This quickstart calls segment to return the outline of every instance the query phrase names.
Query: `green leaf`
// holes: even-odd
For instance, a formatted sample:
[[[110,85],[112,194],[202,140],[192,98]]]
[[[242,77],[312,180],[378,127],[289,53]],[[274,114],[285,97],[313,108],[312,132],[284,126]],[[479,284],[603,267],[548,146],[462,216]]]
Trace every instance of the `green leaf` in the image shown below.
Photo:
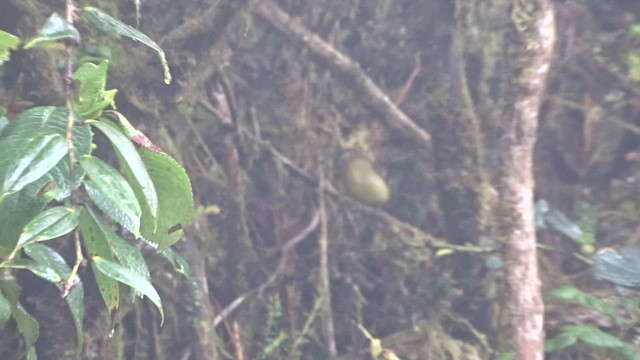
[[[189,280],[191,280],[191,271],[189,263],[180,254],[175,251],[170,247],[168,247],[161,251],[161,254],[170,262],[174,269],[174,270],[178,272],[184,276]],[[197,286],[194,281],[193,285]]]
[[[36,320],[24,309],[20,303],[16,303],[12,308],[12,314],[18,326],[18,331],[24,336],[26,348],[30,348],[34,344],[37,339],[39,335],[39,326]]]
[[[150,280],[150,274],[145,261],[140,250],[126,241],[116,234],[113,230],[102,218],[98,216],[92,211],[89,208],[87,211],[89,212],[93,220],[98,227],[101,234],[103,234],[110,250],[109,254],[113,254],[120,262],[124,266],[133,272],[149,280]],[[102,256],[100,254],[89,254],[92,255]],[[103,256],[101,257],[108,258],[107,256]]]
[[[148,280],[151,278],[148,268],[140,250],[113,232],[109,236],[106,236],[113,253],[118,259],[122,265],[136,274]]]
[[[594,264],[593,266],[596,277],[606,280],[620,286],[631,287],[640,287],[640,247],[634,246],[626,246],[618,251],[612,248],[605,248],[600,250],[594,257]]]
[[[68,279],[71,275],[71,270],[61,255],[47,246],[35,243],[25,247],[25,253],[36,262],[42,264],[47,264],[63,279]],[[73,318],[76,329],[77,341],[77,353],[79,354],[82,348],[83,342],[84,299],[84,292],[82,283],[79,276],[75,276],[73,286],[65,298]],[[58,288],[63,291],[63,283],[58,283]]]
[[[140,236],[140,225],[141,209],[135,194],[128,182],[112,167],[101,160],[95,157],[87,155],[80,158],[79,161],[81,166],[86,172],[89,177],[84,184],[88,194],[94,202],[102,211],[129,231],[137,238]]]
[[[564,285],[552,290],[551,295],[555,298],[565,300],[572,300],[577,301],[581,296],[584,293],[574,287],[566,285]]]
[[[4,297],[1,291],[0,292],[0,326],[3,326],[9,319],[11,315],[11,305],[9,301]]]
[[[545,340],[545,352],[551,352],[558,351],[573,345],[578,341],[577,337],[573,334],[569,333],[560,333],[559,335],[551,339]]]
[[[7,119],[4,115],[3,113],[6,111],[4,108],[0,107],[0,135],[1,135],[3,130],[6,126],[9,123]],[[1,67],[1,63],[0,65]]]
[[[68,152],[67,144],[64,138],[56,134],[47,134],[35,137],[24,146],[7,168],[7,174],[5,177],[2,189],[3,194],[19,191],[27,185],[41,178],[55,166]]]
[[[554,338],[546,341],[544,350],[548,352],[561,350],[574,344],[579,341],[595,347],[614,350],[622,353],[631,355],[637,352],[632,344],[624,341],[614,336],[604,332],[597,327],[585,325],[566,325],[561,328],[560,334]],[[631,359],[634,357],[626,357]]]
[[[610,316],[616,324],[621,324],[623,320],[614,307],[601,300],[594,296],[584,292],[572,286],[565,285],[551,291],[551,296],[557,299],[574,302],[582,306],[592,308],[599,312]]]
[[[60,40],[69,39],[79,42],[80,40],[80,34],[76,28],[64,18],[56,13],[53,13],[35,38],[31,40],[25,45],[25,49],[37,47],[45,47],[50,46],[52,42],[56,42]]]
[[[596,347],[609,348],[615,348],[624,347],[625,343],[621,340],[594,327],[594,331],[588,332],[583,334],[580,339],[586,343]]]
[[[130,270],[116,263],[104,259],[98,256],[95,256],[91,258],[95,264],[97,269],[105,275],[113,279],[123,283],[131,287],[149,298],[159,310],[161,317],[161,324],[164,322],[164,315],[160,297],[151,283],[146,279],[136,274]]]
[[[149,208],[152,218],[156,221],[158,213],[158,198],[155,187],[143,162],[141,157],[132,143],[120,130],[104,122],[92,121],[87,121],[90,125],[94,126],[104,133],[111,142],[118,153],[121,165],[126,166],[125,174],[132,174],[136,184],[144,196],[144,200]]]
[[[40,264],[34,261],[26,259],[13,259],[13,260],[1,263],[0,264],[0,268],[4,268],[21,269],[30,271],[37,276],[47,281],[57,285],[63,280],[58,273],[57,273],[47,264]]]
[[[17,282],[13,277],[9,279],[0,279],[0,292],[10,303],[12,307],[18,300],[20,296],[21,289]]]
[[[149,47],[155,51],[159,58],[163,67],[164,73],[164,81],[167,85],[171,83],[171,76],[169,67],[163,50],[152,40],[146,35],[134,28],[114,18],[95,7],[85,7],[83,12],[88,21],[98,29],[107,33],[114,34],[127,37],[135,41],[138,41]]]
[[[159,210],[156,224],[149,208],[144,203],[141,224],[141,232],[144,239],[153,245],[157,246],[159,250],[163,250],[176,242],[182,237],[183,231],[191,222],[193,210],[193,195],[190,181],[186,172],[174,159],[165,153],[143,149],[139,149],[140,153],[155,187],[158,197]],[[134,186],[137,196],[142,197],[141,191],[138,186]],[[128,178],[132,177],[127,173]]]
[[[24,338],[26,348],[29,349],[34,344],[38,337],[39,333],[39,328],[38,324],[32,316],[27,312],[24,309],[18,300],[20,295],[21,289],[15,279],[8,280],[6,279],[0,279],[0,293],[9,301],[11,308],[11,313],[17,324],[18,330]]]
[[[9,60],[10,56],[10,50],[16,50],[21,41],[20,38],[7,32],[0,30],[0,68],[4,62]]]
[[[9,166],[18,156],[18,151],[23,148],[25,143],[30,142],[36,135],[57,134],[66,139],[67,113],[66,108],[58,107],[36,107],[23,112],[19,117],[12,121],[5,127],[0,135],[0,184],[4,183],[4,178]],[[34,195],[47,183],[54,182],[55,186],[51,192],[56,200],[63,201],[71,195],[71,184],[78,187],[85,173],[78,167],[74,172],[75,177],[73,183],[71,179],[70,163],[67,154],[64,158],[40,180],[36,181],[34,187],[35,191],[29,193]],[[77,157],[91,153],[92,133],[89,126],[79,126],[77,123],[73,130],[73,141]],[[82,119],[76,118],[76,123]]]
[[[29,360],[37,360],[37,356],[36,351],[34,346],[31,346],[27,348],[27,355],[26,359]]]
[[[133,141],[133,139],[140,131],[136,129],[132,125],[127,118],[117,111],[112,112],[108,113],[117,119],[120,124],[120,128],[125,136],[129,139]],[[117,125],[113,124],[114,128]]]
[[[549,206],[548,202],[544,200],[541,200],[536,203],[535,208],[536,224],[539,229],[552,229],[557,231],[571,239],[577,242],[579,242],[582,237],[583,233],[580,226],[568,219],[566,215],[560,211]]]
[[[83,243],[90,257],[97,256],[111,260],[113,260],[113,256],[105,232],[98,223],[98,217],[90,208],[86,207],[80,211],[79,220]],[[120,296],[118,282],[99,271],[93,261],[92,266],[95,279],[102,297],[107,307],[111,311],[117,309]]]
[[[98,65],[91,63],[85,63],[77,69],[74,75],[74,80],[78,83],[76,97],[74,103],[74,109],[83,119],[93,119],[98,118],[104,109],[109,106],[114,107],[114,100],[117,90],[105,90],[107,77],[107,71],[109,64],[109,60],[104,60]]]
[[[26,224],[39,213],[45,203],[44,199],[35,196],[37,184],[33,184],[18,192],[13,193],[5,197],[0,203],[0,257],[8,256],[15,248],[19,239],[21,232]]]
[[[64,235],[70,232],[78,226],[78,213],[75,209],[70,207],[58,206],[49,209],[39,214],[26,225],[18,241],[15,251],[24,246],[31,243],[53,239]]]

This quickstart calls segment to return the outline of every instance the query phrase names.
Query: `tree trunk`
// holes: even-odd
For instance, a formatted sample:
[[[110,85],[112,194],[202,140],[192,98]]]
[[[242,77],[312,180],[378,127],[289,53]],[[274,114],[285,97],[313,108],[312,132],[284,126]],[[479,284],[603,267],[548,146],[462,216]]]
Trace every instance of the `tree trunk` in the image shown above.
[[[509,90],[502,118],[503,130],[500,142],[500,176],[498,186],[500,209],[496,222],[506,246],[508,301],[507,321],[508,325],[500,334],[503,345],[513,352],[516,359],[542,359],[544,338],[543,327],[543,304],[541,294],[536,245],[533,199],[534,182],[533,177],[533,150],[536,138],[539,109],[555,41],[555,28],[553,7],[550,0],[535,0],[531,5],[518,1],[513,1],[511,15],[514,27],[510,35],[511,42],[506,45],[511,56],[509,74]]]

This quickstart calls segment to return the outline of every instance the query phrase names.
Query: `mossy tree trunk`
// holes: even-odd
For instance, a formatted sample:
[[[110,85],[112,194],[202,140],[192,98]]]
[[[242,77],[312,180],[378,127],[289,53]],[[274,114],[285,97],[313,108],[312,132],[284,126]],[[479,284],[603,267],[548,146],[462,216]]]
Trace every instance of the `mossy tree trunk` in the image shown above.
[[[538,0],[533,2],[513,1],[511,5],[512,27],[505,43],[510,66],[506,69],[508,78],[508,91],[501,118],[502,126],[499,147],[499,158],[498,189],[500,204],[496,224],[499,233],[504,241],[507,264],[506,276],[508,305],[506,316],[508,325],[499,336],[506,346],[503,350],[512,351],[517,359],[544,359],[543,305],[536,247],[536,234],[534,220],[534,204],[533,151],[536,140],[539,110],[555,42],[555,29],[553,5],[550,0]]]

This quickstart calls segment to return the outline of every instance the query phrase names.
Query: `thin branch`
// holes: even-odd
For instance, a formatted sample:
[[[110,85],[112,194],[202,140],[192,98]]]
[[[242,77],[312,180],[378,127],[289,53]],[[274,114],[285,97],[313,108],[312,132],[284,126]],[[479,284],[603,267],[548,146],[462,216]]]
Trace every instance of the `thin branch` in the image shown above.
[[[240,334],[240,330],[239,325],[237,321],[234,321],[233,323],[232,342],[235,350],[236,356],[236,360],[245,360],[243,347]]]
[[[75,154],[75,147],[73,141],[74,115],[73,114],[73,49],[74,47],[73,40],[66,40],[65,45],[66,58],[65,65],[64,87],[65,99],[65,104],[67,112],[66,141],[68,146],[68,150],[70,165],[70,170],[71,184],[73,189],[74,177],[74,168],[77,161]],[[69,24],[73,24],[76,8],[72,0],[66,0],[65,11],[66,19]]]
[[[325,180],[323,168],[323,161],[320,161],[318,175],[319,181],[318,192],[320,227],[319,245],[320,267],[320,272],[319,295],[322,300],[322,308],[324,312],[324,316],[323,327],[330,357],[335,357],[337,353],[335,337],[335,329],[333,319],[333,314],[331,302],[331,294],[330,283],[328,249],[328,232],[327,217],[325,203],[325,191],[324,193]]]
[[[405,84],[397,96],[395,97],[394,102],[396,105],[400,105],[404,100],[413,86],[414,81],[417,79],[421,72],[421,62],[419,54],[415,60],[415,65]]]
[[[76,253],[76,260],[68,279],[64,282],[61,295],[62,299],[66,297],[75,284],[75,279],[78,273],[79,268],[86,262],[82,252],[79,233],[78,228],[74,233],[74,241]]]
[[[300,21],[291,17],[283,11],[272,0],[263,0],[258,2],[254,10],[257,14],[285,35],[302,44],[315,56],[326,62],[331,69],[338,74],[337,78],[348,80],[356,92],[365,99],[376,112],[382,114],[388,125],[401,131],[410,138],[414,139],[425,147],[429,145],[431,138],[427,131],[419,126],[404,113],[374,82],[361,68],[358,63],[339,51],[302,25]]]
[[[66,140],[68,147],[68,152],[70,169],[69,173],[71,190],[75,184],[75,167],[77,163],[73,138],[74,122],[75,122],[73,110],[73,52],[74,44],[72,39],[65,41],[65,50],[66,54],[64,83],[65,103],[67,119],[66,130]],[[74,241],[76,252],[76,258],[74,266],[69,277],[63,285],[62,294],[63,298],[67,296],[75,283],[75,278],[80,267],[85,261],[80,242],[79,232],[76,228]],[[66,0],[65,5],[65,16],[68,23],[73,24],[75,17],[76,8],[73,0]]]

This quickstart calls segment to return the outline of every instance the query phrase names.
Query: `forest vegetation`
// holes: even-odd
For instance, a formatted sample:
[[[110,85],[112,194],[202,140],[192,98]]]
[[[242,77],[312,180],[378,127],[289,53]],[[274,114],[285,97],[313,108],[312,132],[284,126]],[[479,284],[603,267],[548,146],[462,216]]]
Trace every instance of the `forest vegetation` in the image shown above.
[[[640,359],[639,310],[636,289],[640,284],[640,100],[640,8],[625,0],[332,0],[303,2],[288,0],[64,0],[3,0],[0,4],[0,352],[4,359],[377,359]]]

